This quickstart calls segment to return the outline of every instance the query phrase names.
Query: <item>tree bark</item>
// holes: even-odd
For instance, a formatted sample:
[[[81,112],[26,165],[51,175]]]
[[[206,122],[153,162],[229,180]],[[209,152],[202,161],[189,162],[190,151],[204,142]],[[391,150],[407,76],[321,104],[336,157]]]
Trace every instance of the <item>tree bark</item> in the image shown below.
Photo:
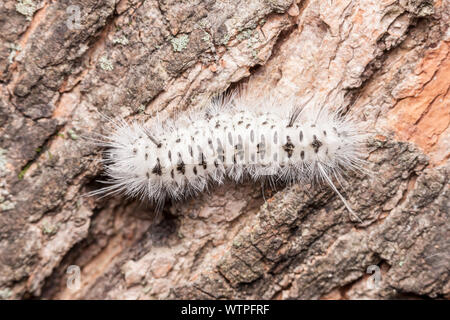
[[[19,1],[5,0],[0,5],[0,250],[0,298],[99,299],[193,299],[202,298],[283,299],[450,298],[449,182],[450,172],[450,62],[449,1],[435,0],[342,0],[249,0],[209,1],[141,0]],[[266,191],[264,200],[260,186],[248,183],[237,185],[228,183],[185,202],[166,204],[162,217],[155,218],[152,206],[119,197],[82,197],[85,193],[96,189],[102,173],[101,150],[83,138],[94,132],[107,132],[105,120],[98,114],[144,120],[158,112],[163,117],[199,106],[213,94],[247,83],[254,93],[268,92],[285,97],[313,94],[320,104],[344,106],[372,125],[367,157],[373,176],[352,175],[344,194],[364,222],[361,226],[350,221],[348,213],[329,187],[306,189],[298,185]],[[70,265],[80,267],[80,288],[68,285]]]

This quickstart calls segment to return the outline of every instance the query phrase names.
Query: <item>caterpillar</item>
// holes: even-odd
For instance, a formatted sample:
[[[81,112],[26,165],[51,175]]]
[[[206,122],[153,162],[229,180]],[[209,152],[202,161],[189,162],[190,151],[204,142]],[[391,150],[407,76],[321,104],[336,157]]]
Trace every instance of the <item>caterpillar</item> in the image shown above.
[[[206,108],[162,122],[154,121],[148,126],[136,121],[128,123],[124,120],[110,120],[113,131],[108,135],[101,135],[97,143],[106,148],[103,160],[108,181],[102,181],[110,185],[89,193],[108,195],[119,193],[155,203],[160,208],[167,199],[180,200],[204,191],[212,184],[221,184],[227,178],[238,183],[248,178],[254,181],[268,180],[286,183],[327,183],[336,193],[352,215],[356,215],[333,181],[342,183],[347,170],[363,170],[364,147],[367,135],[362,124],[353,116],[344,114],[341,108],[334,110],[329,107],[314,108],[306,102],[300,106],[294,99],[286,104],[273,99],[262,98],[252,101],[240,94],[230,94],[213,99]]]

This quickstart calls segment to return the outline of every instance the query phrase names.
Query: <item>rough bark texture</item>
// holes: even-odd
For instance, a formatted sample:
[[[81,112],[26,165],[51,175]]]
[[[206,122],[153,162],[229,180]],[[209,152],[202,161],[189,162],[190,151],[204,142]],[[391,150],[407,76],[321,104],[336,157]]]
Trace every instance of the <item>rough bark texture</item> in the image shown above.
[[[450,33],[448,29],[450,6],[448,0],[342,0],[247,0],[209,1],[141,0],[19,1],[7,0],[0,2],[0,228],[0,298],[100,299],[227,298],[299,299],[320,298],[450,298],[449,180],[450,176]],[[153,208],[120,198],[84,198],[81,194],[99,187],[95,182],[101,174],[101,151],[81,138],[105,127],[98,111],[110,115],[143,120],[158,110],[163,115],[195,107],[211,95],[247,81],[254,90],[289,96],[314,93],[320,103],[344,105],[372,124],[373,137],[369,142],[368,160],[375,177],[353,175],[345,194],[365,224],[354,224],[338,198],[326,187],[307,191],[299,185],[267,191],[265,202],[259,186],[226,184],[187,202],[166,205],[162,219],[152,219]],[[73,291],[66,286],[68,265],[81,267],[81,288]],[[68,28],[69,5],[79,5],[81,16],[80,28]],[[382,273],[377,285],[371,285],[372,276],[368,273],[375,264]]]

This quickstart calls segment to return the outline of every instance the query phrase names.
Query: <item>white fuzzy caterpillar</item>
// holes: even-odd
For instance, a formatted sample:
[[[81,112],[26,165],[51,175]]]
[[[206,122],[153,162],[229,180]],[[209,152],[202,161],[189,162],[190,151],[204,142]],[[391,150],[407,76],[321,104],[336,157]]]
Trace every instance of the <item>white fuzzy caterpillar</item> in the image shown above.
[[[339,110],[335,111],[324,107],[317,109],[311,107],[279,106],[275,100],[270,100],[251,103],[243,98],[233,95],[216,99],[205,109],[177,119],[145,126],[137,122],[128,123],[123,120],[113,122],[113,132],[107,136],[102,136],[100,144],[107,147],[104,161],[110,185],[90,194],[109,194],[122,193],[127,196],[150,200],[160,206],[168,199],[178,200],[202,192],[212,183],[220,184],[227,178],[239,182],[248,177],[256,181],[267,178],[288,183],[308,183],[319,181],[328,183],[339,196],[352,214],[352,210],[335,186],[333,179],[341,183],[345,171],[352,169],[362,170],[365,141],[367,137],[361,124],[351,116],[341,116]],[[288,115],[277,114],[288,109],[292,110]]]

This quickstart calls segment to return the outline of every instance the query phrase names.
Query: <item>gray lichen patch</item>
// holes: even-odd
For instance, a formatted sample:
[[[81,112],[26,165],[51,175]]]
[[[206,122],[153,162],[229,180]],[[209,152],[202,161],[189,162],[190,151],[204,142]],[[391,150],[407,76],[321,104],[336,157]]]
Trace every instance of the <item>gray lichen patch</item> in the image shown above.
[[[111,71],[115,68],[114,67],[111,61],[105,56],[101,56],[99,60],[99,64],[100,68],[106,71]]]
[[[211,36],[206,32],[205,31],[203,38],[202,36],[202,40],[209,43],[211,40]]]
[[[122,36],[115,38],[112,40],[113,44],[116,44],[127,45],[129,42],[128,38],[126,36],[122,35]]]
[[[45,235],[51,235],[49,236],[56,234],[59,228],[59,226],[58,224],[54,225],[49,223],[46,223],[42,225],[42,233]]]
[[[137,113],[138,111],[140,114],[145,113],[145,109],[146,109],[145,105],[141,104],[137,109]]]
[[[256,30],[252,30],[248,29],[243,31],[237,36],[237,40],[242,41],[248,40],[247,41],[247,48],[251,49],[252,48],[260,41],[260,35],[258,31]]]
[[[184,50],[189,42],[189,36],[187,35],[181,35],[179,36],[171,39],[171,43],[174,51],[176,52],[180,52]]]
[[[0,292],[0,300],[5,300],[10,298],[12,294],[10,289],[6,288],[7,289],[1,289]]]
[[[247,39],[250,39],[251,38],[253,34],[253,30],[250,30],[249,29],[242,31],[239,35],[238,33],[237,39],[240,41]]]
[[[76,134],[74,130],[70,129],[67,132],[68,136],[73,140],[77,140],[78,139],[78,135]]]
[[[21,49],[20,45],[16,44],[12,43],[14,44],[10,44],[10,55],[8,57],[8,61],[10,65],[14,60],[16,56],[21,50]]]
[[[25,16],[28,21],[31,21],[32,17],[37,9],[36,4],[31,0],[19,0],[16,4],[16,11]]]
[[[1,203],[0,204],[0,212],[5,211],[13,210],[15,208],[15,204],[13,202],[6,200],[8,201],[5,201]]]

